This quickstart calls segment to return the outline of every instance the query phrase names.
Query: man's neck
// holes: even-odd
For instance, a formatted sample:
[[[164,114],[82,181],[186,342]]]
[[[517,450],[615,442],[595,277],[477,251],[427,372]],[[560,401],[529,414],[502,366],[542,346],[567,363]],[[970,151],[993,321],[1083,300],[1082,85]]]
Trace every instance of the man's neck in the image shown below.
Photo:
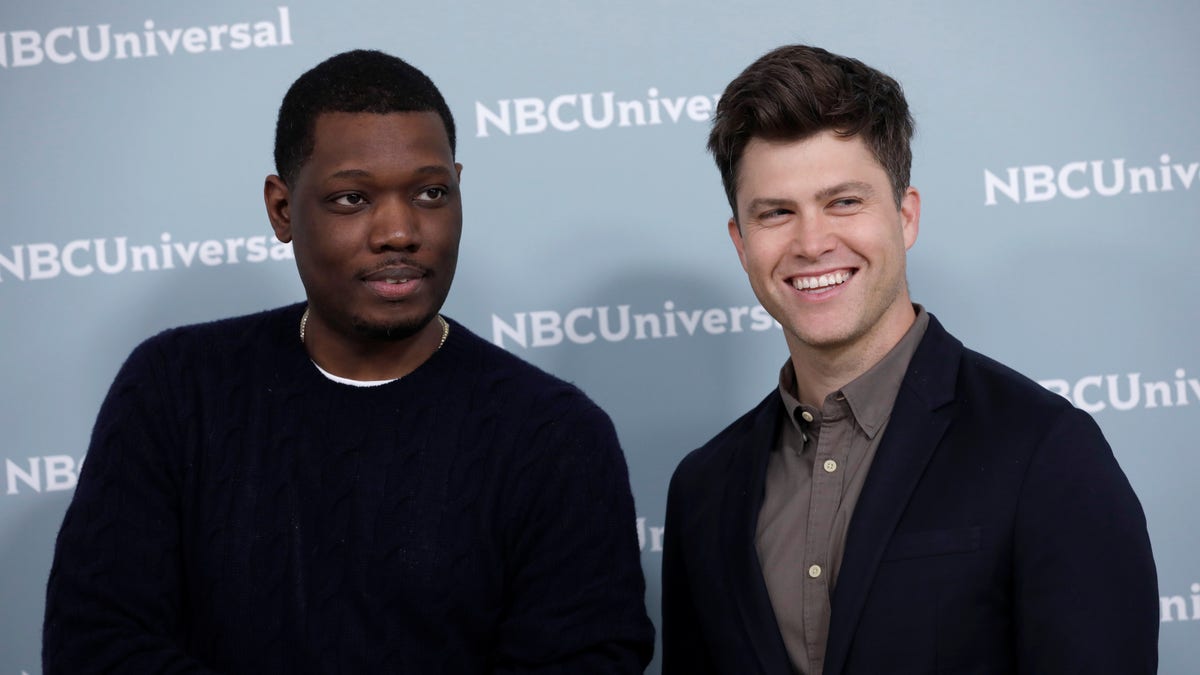
[[[860,376],[884,358],[900,341],[911,327],[916,319],[916,310],[907,302],[901,310],[884,317],[868,334],[855,341],[844,344],[825,346],[814,346],[805,344],[786,332],[791,360],[796,375],[795,392],[796,398],[803,404],[820,408],[828,395],[840,389]]]
[[[351,340],[330,330],[310,317],[305,335],[304,346],[310,357],[318,366],[327,372],[340,377],[360,381],[377,381],[398,379],[414,371],[426,361],[440,348],[445,330],[444,324],[436,317],[414,335],[400,340],[387,340],[365,339]]]

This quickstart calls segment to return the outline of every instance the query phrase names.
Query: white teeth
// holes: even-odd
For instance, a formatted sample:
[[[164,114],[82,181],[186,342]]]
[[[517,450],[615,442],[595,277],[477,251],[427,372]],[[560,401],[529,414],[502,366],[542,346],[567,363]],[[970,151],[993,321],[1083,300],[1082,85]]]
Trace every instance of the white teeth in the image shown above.
[[[842,284],[850,278],[851,274],[847,271],[839,271],[834,273],[820,275],[819,277],[798,277],[793,280],[793,286],[798,290],[811,290],[825,288]]]
[[[386,283],[393,285],[402,283],[402,280],[391,278],[386,278]]]

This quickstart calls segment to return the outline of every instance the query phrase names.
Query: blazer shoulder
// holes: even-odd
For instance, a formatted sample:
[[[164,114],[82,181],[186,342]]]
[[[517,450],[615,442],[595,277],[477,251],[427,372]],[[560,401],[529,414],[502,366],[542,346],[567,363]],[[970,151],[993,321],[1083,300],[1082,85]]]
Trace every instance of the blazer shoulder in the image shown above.
[[[1058,416],[1076,408],[1067,399],[1047,389],[1025,375],[989,357],[969,349],[964,348],[958,376],[959,394],[963,399],[973,402],[975,406],[1002,414],[1010,410],[1022,411],[1021,416],[1012,419],[1028,419],[1028,415],[1045,416]]]
[[[906,375],[900,396],[907,402],[922,401],[930,411],[951,405],[955,438],[979,448],[992,446],[1010,454],[1017,448],[1031,449],[1038,445],[1049,431],[1062,423],[1083,429],[1089,438],[1100,433],[1090,415],[1073,406],[1070,401],[1010,367],[965,346],[931,317],[929,328]],[[914,409],[909,405],[905,409],[911,413]]]
[[[1020,372],[966,346],[943,327],[936,317],[930,314],[928,328],[909,366],[904,379],[904,390],[925,400],[934,407],[953,402],[1024,409],[1035,408],[1060,413],[1073,407],[1066,399],[1047,389]]]

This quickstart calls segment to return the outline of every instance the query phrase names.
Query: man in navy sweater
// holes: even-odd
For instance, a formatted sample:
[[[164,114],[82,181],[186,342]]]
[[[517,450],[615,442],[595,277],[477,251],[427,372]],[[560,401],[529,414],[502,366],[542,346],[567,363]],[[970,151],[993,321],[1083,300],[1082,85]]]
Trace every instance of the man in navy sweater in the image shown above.
[[[609,418],[578,390],[495,347],[439,313],[455,273],[462,217],[454,122],[440,93],[424,74],[400,60],[378,52],[357,51],[334,56],[298,78],[280,106],[274,151],[278,174],[266,178],[264,201],[278,240],[292,243],[307,302],[244,317],[166,331],[140,345],[123,366],[100,411],[75,496],[60,532],[48,588],[43,654],[45,673],[634,673],[643,671],[653,650],[625,461]]]

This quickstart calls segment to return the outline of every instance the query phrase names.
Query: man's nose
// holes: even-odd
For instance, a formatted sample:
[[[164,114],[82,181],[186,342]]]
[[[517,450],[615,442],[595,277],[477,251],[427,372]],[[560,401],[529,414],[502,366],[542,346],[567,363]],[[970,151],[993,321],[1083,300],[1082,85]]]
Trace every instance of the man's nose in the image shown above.
[[[825,218],[818,215],[804,218],[798,218],[793,226],[792,241],[793,250],[798,255],[807,259],[817,259],[836,248],[836,238],[833,225]]]
[[[405,200],[398,198],[388,198],[376,203],[376,208],[373,210],[369,244],[372,251],[395,250],[414,250],[420,246],[420,229],[415,207]]]

